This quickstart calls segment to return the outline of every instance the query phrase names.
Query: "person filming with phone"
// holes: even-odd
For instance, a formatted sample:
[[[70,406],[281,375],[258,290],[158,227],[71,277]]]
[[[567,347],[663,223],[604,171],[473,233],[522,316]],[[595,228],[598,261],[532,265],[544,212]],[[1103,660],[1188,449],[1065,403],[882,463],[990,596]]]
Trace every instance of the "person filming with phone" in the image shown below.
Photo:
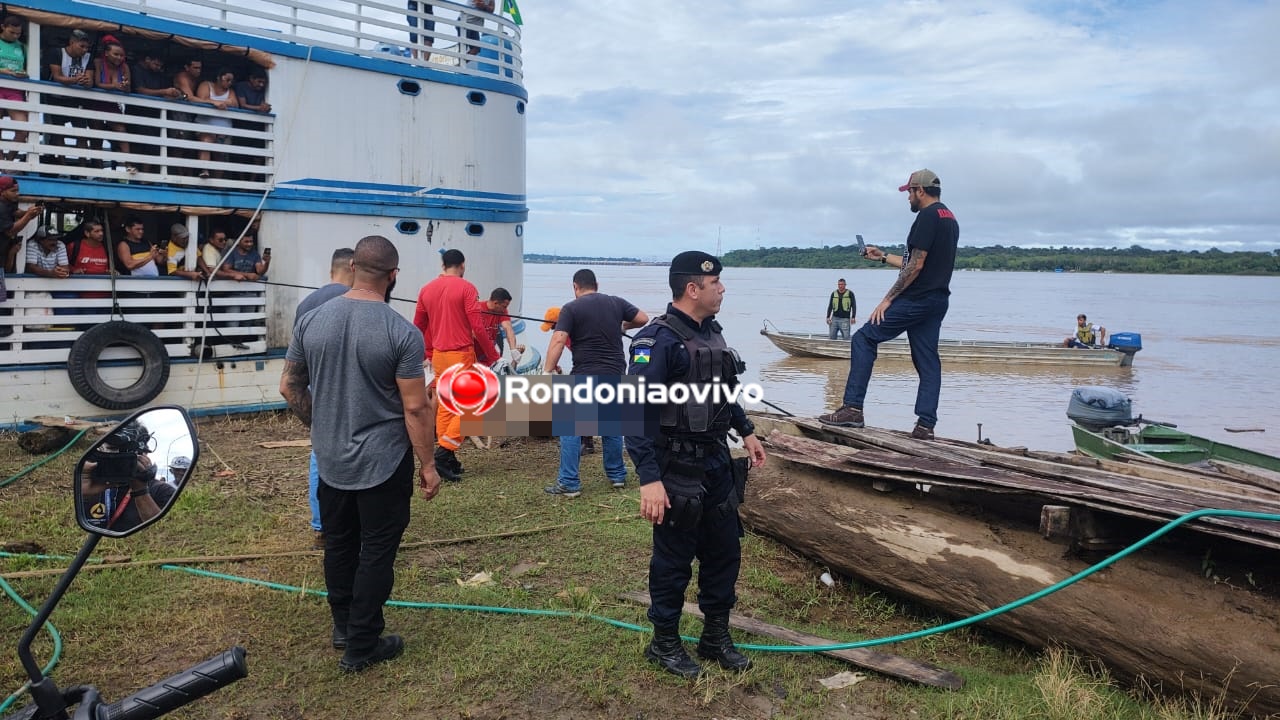
[[[887,255],[880,248],[868,245],[863,255],[868,260],[900,268],[896,280],[851,340],[850,368],[841,406],[831,413],[819,416],[821,423],[838,426],[860,428],[865,424],[863,408],[879,345],[906,332],[919,382],[914,410],[918,419],[910,434],[914,439],[933,440],[942,378],[942,369],[938,351],[941,326],[949,307],[950,283],[954,267],[960,229],[954,213],[941,202],[941,182],[937,175],[926,168],[913,172],[899,191],[906,192],[910,211],[916,215],[907,237],[905,254],[901,256]]]

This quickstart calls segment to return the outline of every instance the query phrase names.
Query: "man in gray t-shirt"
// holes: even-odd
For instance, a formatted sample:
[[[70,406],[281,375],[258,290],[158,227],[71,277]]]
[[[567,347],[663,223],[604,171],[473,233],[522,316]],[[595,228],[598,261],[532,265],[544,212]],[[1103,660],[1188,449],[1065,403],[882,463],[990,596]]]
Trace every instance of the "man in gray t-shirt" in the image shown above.
[[[398,635],[381,636],[385,626],[382,608],[394,584],[393,566],[402,534],[408,523],[415,453],[421,462],[420,483],[425,499],[433,499],[441,482],[434,469],[432,409],[427,398],[423,367],[424,345],[421,333],[383,301],[398,272],[398,251],[387,238],[370,235],[357,244],[352,262],[354,270],[352,289],[300,317],[287,352],[280,390],[295,414],[310,427],[320,477],[319,504],[325,534],[324,574],[333,621],[332,646],[345,650],[338,668],[353,673],[401,655],[405,643]]]

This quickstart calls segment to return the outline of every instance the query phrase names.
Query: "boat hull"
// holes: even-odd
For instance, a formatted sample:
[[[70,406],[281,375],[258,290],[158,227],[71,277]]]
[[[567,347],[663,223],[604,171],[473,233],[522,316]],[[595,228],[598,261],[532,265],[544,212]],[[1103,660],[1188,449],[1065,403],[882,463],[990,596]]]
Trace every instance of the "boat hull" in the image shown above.
[[[1065,348],[1058,344],[1026,342],[942,339],[939,343],[939,353],[943,361],[969,364],[1038,365],[1063,365],[1097,367],[1131,367],[1133,354],[1105,348],[1089,349]],[[765,329],[761,331],[774,345],[793,356],[826,359],[848,359],[850,352],[849,342],[842,340],[832,340],[822,334],[784,332]],[[899,338],[878,345],[878,359],[897,361],[910,361],[910,347],[905,339]]]
[[[252,356],[199,363],[193,360],[171,361],[169,378],[163,389],[148,405],[171,404],[186,407],[195,415],[219,414],[282,409],[287,406],[277,391],[285,360],[281,354]],[[4,415],[0,417],[0,427],[21,428],[31,425],[36,418],[114,419],[130,412],[107,410],[96,406],[80,396],[69,383],[66,365],[49,364],[35,367],[8,366],[0,370],[0,383],[5,389]],[[133,364],[100,367],[102,379],[114,386],[124,386],[137,379],[140,371]]]
[[[1072,431],[1077,450],[1083,454],[1102,459],[1111,459],[1128,454],[1135,454],[1172,463],[1188,465],[1222,461],[1252,466],[1274,472],[1280,472],[1280,458],[1198,436],[1165,426],[1145,425],[1135,430],[1127,427],[1109,428],[1097,433],[1073,423]]]

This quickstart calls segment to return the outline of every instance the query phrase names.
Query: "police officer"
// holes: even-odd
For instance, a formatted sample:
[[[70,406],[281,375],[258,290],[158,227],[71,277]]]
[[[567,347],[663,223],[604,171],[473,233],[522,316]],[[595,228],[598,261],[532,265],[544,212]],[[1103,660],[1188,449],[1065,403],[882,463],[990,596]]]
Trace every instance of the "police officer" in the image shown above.
[[[647,658],[670,673],[696,679],[702,668],[685,651],[679,632],[679,622],[694,557],[700,562],[698,605],[706,617],[697,652],[703,659],[714,660],[724,669],[743,671],[752,663],[736,649],[729,633],[729,614],[736,601],[735,587],[740,567],[742,530],[737,511],[745,481],[747,459],[731,460],[726,440],[730,427],[742,437],[752,466],[762,466],[766,454],[741,406],[711,395],[700,404],[690,395],[688,402],[654,408],[646,426],[656,428],[652,435],[626,437],[626,445],[641,481],[641,515],[653,524],[653,546],[649,574],[650,608],[647,615],[654,626],[654,637],[645,652]],[[737,384],[737,376],[745,369],[736,352],[727,347],[716,319],[725,290],[719,278],[723,265],[712,255],[691,250],[677,255],[670,264],[669,281],[674,297],[666,312],[637,333],[631,347],[629,374],[643,376],[648,384]]]

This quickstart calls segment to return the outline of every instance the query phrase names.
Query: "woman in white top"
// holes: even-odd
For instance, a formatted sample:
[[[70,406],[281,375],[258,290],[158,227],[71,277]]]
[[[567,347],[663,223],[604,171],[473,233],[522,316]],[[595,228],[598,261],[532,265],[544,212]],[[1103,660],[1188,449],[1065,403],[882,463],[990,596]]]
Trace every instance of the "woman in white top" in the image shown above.
[[[212,79],[200,83],[195,101],[203,104],[210,105],[220,110],[239,108],[239,101],[232,87],[236,77],[231,70],[223,68]],[[207,124],[215,127],[232,128],[232,121],[228,118],[201,115],[196,118],[196,123]],[[212,133],[200,133],[199,139],[203,144],[216,142],[224,144],[228,142],[228,136]],[[199,160],[208,163],[211,159],[211,153],[207,150],[199,150]],[[211,173],[207,168],[202,168],[198,177],[209,178]],[[214,175],[221,177],[221,171],[215,171]]]

